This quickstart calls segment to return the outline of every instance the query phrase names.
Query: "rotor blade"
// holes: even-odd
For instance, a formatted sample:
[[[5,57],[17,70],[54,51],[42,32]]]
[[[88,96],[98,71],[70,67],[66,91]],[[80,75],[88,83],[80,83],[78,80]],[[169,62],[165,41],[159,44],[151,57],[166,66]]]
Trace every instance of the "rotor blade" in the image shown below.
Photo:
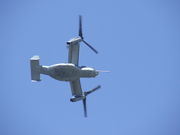
[[[97,54],[99,52],[96,50],[89,44],[84,40],[82,40],[85,44]]]
[[[79,16],[79,36],[83,39],[82,26],[82,16]]]
[[[83,106],[84,112],[84,116],[87,117],[87,109],[86,102],[86,98],[84,98],[83,101]]]
[[[99,89],[100,88],[102,87],[99,85],[93,89],[86,92],[84,92],[85,96],[86,96],[91,93]]]

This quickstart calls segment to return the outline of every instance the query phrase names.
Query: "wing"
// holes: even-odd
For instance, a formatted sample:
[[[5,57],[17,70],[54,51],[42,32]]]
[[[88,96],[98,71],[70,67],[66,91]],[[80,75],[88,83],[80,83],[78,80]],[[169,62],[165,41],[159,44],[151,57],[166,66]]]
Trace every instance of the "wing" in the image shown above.
[[[78,42],[74,44],[70,44],[69,47],[68,61],[68,63],[72,63],[78,66],[79,60],[79,43]]]
[[[73,96],[81,96],[82,95],[82,91],[81,86],[80,79],[79,79],[75,81],[72,81],[70,82],[71,90]]]

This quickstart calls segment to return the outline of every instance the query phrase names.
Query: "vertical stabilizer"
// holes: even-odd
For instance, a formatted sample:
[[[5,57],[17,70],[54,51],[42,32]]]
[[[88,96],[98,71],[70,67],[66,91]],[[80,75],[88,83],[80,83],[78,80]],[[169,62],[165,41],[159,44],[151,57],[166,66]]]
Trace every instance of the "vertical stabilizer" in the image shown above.
[[[40,67],[39,63],[40,57],[38,56],[34,56],[30,59],[31,73],[31,80],[34,81],[41,81],[40,78]]]

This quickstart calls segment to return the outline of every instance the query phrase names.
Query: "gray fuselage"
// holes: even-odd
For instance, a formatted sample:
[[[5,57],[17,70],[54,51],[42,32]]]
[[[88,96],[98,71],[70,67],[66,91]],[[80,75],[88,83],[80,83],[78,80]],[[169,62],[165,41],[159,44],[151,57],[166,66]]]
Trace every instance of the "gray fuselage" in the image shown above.
[[[88,67],[79,67],[71,63],[59,63],[61,64],[57,64],[49,66],[40,66],[40,73],[43,74],[48,75],[57,80],[64,81],[72,81],[76,80],[80,78],[88,78],[95,77],[99,74],[98,73],[95,69]]]

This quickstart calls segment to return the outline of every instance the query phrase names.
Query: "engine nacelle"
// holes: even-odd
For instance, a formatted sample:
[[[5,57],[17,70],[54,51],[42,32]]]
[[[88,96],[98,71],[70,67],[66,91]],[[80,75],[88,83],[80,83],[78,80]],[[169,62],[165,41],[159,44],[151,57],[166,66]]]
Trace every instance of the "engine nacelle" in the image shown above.
[[[76,102],[82,100],[86,98],[85,96],[77,96],[70,98],[71,103],[72,102]]]
[[[75,37],[77,38],[73,38],[68,41],[67,42],[68,45],[73,45],[78,43],[82,41],[83,40],[79,37]]]

